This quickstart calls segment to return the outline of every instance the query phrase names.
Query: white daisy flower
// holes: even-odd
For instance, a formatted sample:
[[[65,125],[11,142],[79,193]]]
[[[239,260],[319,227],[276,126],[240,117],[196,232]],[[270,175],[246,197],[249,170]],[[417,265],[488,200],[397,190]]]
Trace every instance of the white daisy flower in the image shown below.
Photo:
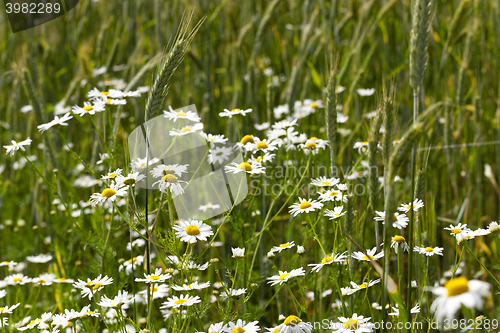
[[[359,96],[370,96],[374,94],[375,90],[374,88],[363,89],[361,88],[356,90]]]
[[[119,267],[119,271],[125,269],[125,272],[128,274],[132,273],[132,271],[137,271],[137,268],[141,266],[142,265],[144,261],[144,257],[140,254],[139,256],[131,258],[132,259],[127,260]]]
[[[267,139],[261,140],[257,139],[253,144],[249,144],[249,148],[246,150],[255,153],[258,151],[262,151],[264,153],[268,153],[272,151],[274,151],[278,149],[277,144],[277,142]]]
[[[203,129],[203,124],[201,123],[194,123],[196,124],[190,126],[186,126],[180,129],[174,129],[170,131],[169,130],[169,135],[172,136],[182,136],[200,131]]]
[[[303,151],[307,154],[311,153],[316,155],[319,151],[319,149],[325,149],[325,148],[328,144],[329,143],[325,140],[319,139],[315,137],[313,137],[309,139],[304,143],[299,145],[299,147],[303,149]]]
[[[415,212],[419,210],[420,208],[424,206],[424,205],[423,201],[419,199],[415,199],[413,203],[413,209]],[[406,213],[411,209],[412,209],[412,207],[411,203],[405,203],[398,207],[398,210],[403,212]]]
[[[294,315],[291,315],[286,318],[285,319],[283,323],[277,327],[277,331],[276,332],[272,331],[271,333],[311,333],[312,328],[313,328],[311,323],[304,322],[298,317]]]
[[[318,201],[314,200],[307,200],[299,197],[299,203],[295,203],[290,206],[289,209],[290,215],[291,213],[294,217],[301,213],[308,213],[315,210],[323,208],[323,204]]]
[[[347,258],[346,254],[347,250],[345,253],[339,254],[332,253],[331,255],[326,257],[322,259],[321,263],[317,264],[311,264],[307,265],[313,267],[311,272],[319,272],[323,266],[332,264],[333,263],[344,263]]]
[[[116,175],[115,181],[116,180],[117,185],[130,186],[134,186],[139,182],[143,180],[146,176],[137,172],[130,172],[129,174],[125,176],[120,174]]]
[[[221,164],[228,160],[231,155],[233,152],[233,148],[229,147],[219,147],[217,146],[210,149],[209,148],[209,153],[207,157],[207,162],[211,164]]]
[[[158,158],[154,158],[149,161],[149,163],[148,163],[146,158],[138,158],[130,163],[131,169],[135,171],[144,169],[146,166],[150,166],[149,167],[159,162],[160,161]]]
[[[325,210],[325,212],[324,216],[330,217],[330,220],[336,219],[346,214],[346,211],[342,212],[343,208],[343,206],[337,206],[339,207],[335,207],[333,211],[328,209]]]
[[[19,307],[20,303],[17,303],[17,304],[10,306],[0,307],[0,316],[2,316],[6,314],[11,314],[13,310]]]
[[[231,248],[232,252],[232,257],[235,258],[243,258],[245,255],[245,248]]]
[[[450,280],[445,283],[444,287],[441,286],[432,288],[432,293],[438,296],[431,306],[431,311],[435,312],[436,321],[440,322],[444,319],[452,320],[462,305],[469,309],[475,308],[479,310],[483,308],[484,302],[483,298],[490,297],[490,284],[479,280],[469,280],[465,277],[461,276]]]
[[[260,328],[258,325],[258,321],[254,321],[249,323],[247,323],[239,318],[236,322],[237,323],[229,322],[224,330],[228,333],[258,333],[260,332]]]
[[[163,111],[164,113],[164,117],[170,119],[168,120],[173,120],[174,123],[178,119],[185,119],[198,123],[201,119],[195,112],[191,111],[183,112],[185,111],[175,111],[170,105],[169,107],[169,111]]]
[[[119,168],[114,171],[112,171],[108,173],[105,175],[101,176],[101,180],[107,180],[114,179],[118,176],[121,175],[123,170]]]
[[[33,110],[33,106],[31,105],[23,105],[25,106],[21,107],[20,112],[24,114],[25,114]]]
[[[84,107],[80,107],[76,105],[72,108],[73,113],[78,115],[81,117],[85,115],[86,114],[94,115],[96,112],[100,112],[105,111],[105,102],[100,99],[89,102],[84,102]]]
[[[175,195],[183,194],[184,192],[183,187],[182,189],[181,183],[188,183],[185,181],[179,180],[177,177],[172,174],[168,174],[164,176],[160,179],[160,180],[152,184],[153,187],[157,185],[160,191],[165,193],[169,190]]]
[[[210,202],[204,205],[201,205],[199,208],[199,210],[205,212],[209,209],[220,209],[220,205],[218,204],[213,204]]]
[[[278,119],[285,115],[289,114],[289,105],[287,104],[283,105],[280,105],[276,107],[275,106],[273,110],[274,116],[277,120]]]
[[[225,168],[226,171],[235,174],[242,172],[244,172],[248,174],[260,174],[265,173],[265,167],[263,167],[259,164],[255,163],[251,164],[247,162],[243,162],[239,164],[235,162],[232,162],[231,165],[226,165]]]
[[[25,277],[22,273],[19,273],[11,275],[5,277],[4,282],[5,282],[9,285],[23,285],[27,283],[31,283],[33,279],[26,276]]]
[[[415,246],[413,250],[414,252],[418,252],[427,256],[439,255],[443,256],[442,250],[443,252],[444,248],[440,247],[421,247]]]
[[[270,127],[270,123],[269,122],[265,122],[261,124],[255,124],[254,126],[256,130],[261,131],[268,129]]]
[[[107,285],[111,285],[113,282],[113,278],[107,276],[106,274],[103,278],[101,274],[97,278],[93,279],[88,278],[87,281],[79,280],[73,284],[73,287],[77,289],[81,289],[82,297],[88,297],[90,301],[93,297],[96,292],[100,291]]]
[[[178,291],[182,291],[201,290],[210,287],[210,282],[200,283],[197,281],[194,282],[190,284],[184,284],[181,286],[174,285],[170,286],[175,290]]]
[[[334,177],[328,178],[324,176],[321,176],[321,177],[314,179],[311,182],[311,184],[319,187],[328,187],[333,186],[339,183],[340,181],[339,179]]]
[[[231,117],[237,115],[241,115],[245,116],[247,114],[252,112],[252,109],[243,110],[241,109],[231,109],[233,110],[224,109],[224,111],[219,113],[219,116],[222,117],[226,117],[233,118]]]
[[[495,232],[500,231],[500,224],[498,222],[492,221],[488,226],[488,228],[490,232],[491,233]]]
[[[127,291],[124,291],[120,290],[119,289],[117,297],[116,295],[113,299],[108,298],[106,295],[102,296],[100,302],[97,304],[102,307],[117,308],[127,304],[134,300],[134,296],[130,295],[129,296]]]
[[[257,164],[261,164],[267,162],[272,162],[274,159],[276,155],[277,154],[264,153],[266,154],[257,157],[253,156],[248,159],[248,163],[252,164],[250,165]]]
[[[43,124],[37,126],[38,130],[42,133],[54,126],[56,125],[67,126],[69,125],[66,122],[73,118],[70,114],[71,113],[66,113],[65,115],[60,118],[57,116],[51,121],[49,123]]]
[[[159,309],[172,308],[178,308],[182,306],[191,306],[197,303],[198,303],[202,302],[199,296],[190,296],[186,294],[184,297],[184,295],[180,295],[180,297],[174,296],[168,298],[166,302],[162,303],[162,305]]]
[[[52,256],[49,254],[40,254],[36,256],[29,256],[26,258],[29,262],[36,263],[45,263],[51,260],[52,260]]]
[[[360,153],[363,153],[367,151],[369,143],[367,142],[369,141],[365,141],[363,142],[355,142],[354,146],[353,144],[353,149],[358,149],[359,154]]]
[[[356,333],[373,332],[373,325],[370,321],[371,317],[365,318],[354,313],[351,318],[342,317],[338,317],[341,323],[332,323],[330,328],[333,329],[333,333]]]
[[[294,241],[290,241],[290,242],[285,243],[278,246],[273,246],[271,250],[271,252],[278,253],[285,249],[293,248],[295,245]]]
[[[227,142],[229,140],[223,136],[225,135],[218,135],[208,134],[203,132],[199,132],[199,133],[207,142],[211,144],[211,147],[214,147],[214,144],[219,143],[223,144]]]
[[[168,174],[172,174],[181,177],[183,173],[186,173],[188,168],[189,164],[182,165],[176,164],[170,165],[166,165],[162,164],[155,167],[151,170],[151,174],[154,178],[158,178],[163,177]]]
[[[395,306],[396,307],[391,307],[393,312],[392,312],[387,315],[394,316],[399,316],[399,308],[397,303]],[[410,313],[414,314],[419,313],[420,313],[420,308],[418,302],[414,307],[410,309]]]
[[[445,230],[449,230],[451,236],[456,236],[456,234],[458,234],[464,231],[471,230],[467,228],[467,224],[458,223],[460,224],[456,225],[451,224],[447,227],[443,229]]]
[[[234,289],[230,290],[230,295],[231,297],[235,297],[240,296],[246,293],[246,288],[241,288],[239,289]],[[220,295],[221,297],[226,298],[227,298],[227,294],[226,292],[222,292]]]
[[[343,201],[343,196],[341,191],[339,190],[329,190],[323,193],[319,193],[320,201],[324,202],[331,201]]]
[[[136,278],[135,280],[136,282],[157,283],[162,283],[171,278],[173,276],[172,275],[168,273],[166,274],[162,274],[162,270],[161,268],[157,268],[154,274],[144,274],[144,278]]]
[[[27,139],[20,142],[17,142],[13,140],[11,140],[12,145],[7,145],[3,146],[6,150],[6,154],[11,154],[11,156],[13,156],[15,151],[19,150],[20,148],[22,151],[26,151],[25,150],[24,146],[28,146],[31,145],[32,140],[28,137]]]
[[[404,237],[402,236],[397,235],[392,238],[390,247],[395,249],[396,254],[398,253],[398,249],[400,245],[402,247],[404,251],[409,252],[409,247]]]
[[[380,279],[372,280],[365,282],[359,285],[352,281],[350,281],[351,287],[352,285],[353,292],[359,291],[359,290],[367,288],[379,283],[380,283],[381,279],[379,278]]]
[[[200,221],[194,220],[190,220],[188,221],[179,221],[173,228],[176,232],[176,236],[178,237],[183,241],[192,244],[196,243],[199,240],[206,241],[209,236],[213,235],[213,232],[210,226]]]
[[[93,206],[96,206],[97,204],[101,204],[108,201],[113,202],[117,200],[118,198],[123,197],[127,195],[127,188],[129,187],[123,187],[117,184],[111,184],[109,188],[104,189],[101,193],[95,193],[91,195],[90,201],[91,201]]]
[[[409,219],[405,214],[401,214],[396,212],[393,216],[393,221],[392,226],[399,229],[406,228],[407,224],[408,226]],[[375,212],[377,216],[373,218],[375,221],[382,222],[382,224],[385,224],[385,211],[381,212],[379,211],[375,211]]]
[[[280,285],[286,282],[290,279],[294,277],[300,276],[304,276],[305,274],[305,270],[301,267],[302,268],[295,269],[289,272],[283,271],[279,271],[279,274],[277,275],[272,276],[268,278],[269,282],[268,283],[272,286],[273,286],[277,284],[281,284]]]
[[[382,251],[378,253],[376,253],[377,249],[375,246],[374,248],[366,250],[366,255],[362,252],[357,251],[353,252],[352,257],[358,260],[363,261],[377,260],[383,257],[384,255],[384,251]]]
[[[170,295],[169,286],[165,284],[159,284],[155,283],[152,285],[150,285],[149,289],[150,293],[153,297],[153,299],[161,299],[166,297]],[[147,303],[146,299],[148,290],[148,288],[147,288],[137,293],[141,296],[136,298],[136,301],[141,301],[141,303]]]

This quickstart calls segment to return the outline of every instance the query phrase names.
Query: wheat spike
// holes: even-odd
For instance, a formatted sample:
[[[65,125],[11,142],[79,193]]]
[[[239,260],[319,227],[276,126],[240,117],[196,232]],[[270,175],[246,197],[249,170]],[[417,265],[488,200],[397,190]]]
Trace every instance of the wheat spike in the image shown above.
[[[160,60],[159,65],[154,78],[146,104],[145,113],[145,120],[149,120],[159,115],[165,98],[168,93],[170,80],[173,74],[183,60],[187,49],[206,17],[202,18],[190,32],[188,29],[193,13],[191,12],[190,14],[184,15],[179,26],[179,29],[169,51],[165,50],[163,54],[162,60]]]
[[[413,89],[417,89],[422,84],[426,69],[428,60],[428,51],[427,51],[430,32],[430,24],[432,4],[432,0],[415,0],[414,2],[412,18],[412,25],[410,45],[410,84]]]

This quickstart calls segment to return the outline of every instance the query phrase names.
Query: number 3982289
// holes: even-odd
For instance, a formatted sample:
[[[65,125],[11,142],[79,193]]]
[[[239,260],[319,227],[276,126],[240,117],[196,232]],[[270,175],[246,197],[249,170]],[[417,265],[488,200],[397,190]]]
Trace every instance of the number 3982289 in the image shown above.
[[[61,10],[61,5],[58,3],[53,4],[51,3],[6,3],[6,12],[10,14],[11,13],[29,13],[33,14],[54,13],[59,13]]]

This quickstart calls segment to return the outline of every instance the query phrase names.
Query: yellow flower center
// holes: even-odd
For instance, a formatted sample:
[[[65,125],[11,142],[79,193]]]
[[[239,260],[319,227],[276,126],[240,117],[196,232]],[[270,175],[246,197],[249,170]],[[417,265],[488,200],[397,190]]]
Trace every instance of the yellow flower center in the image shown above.
[[[101,197],[104,198],[104,197],[109,198],[116,194],[116,191],[114,189],[108,188],[106,189],[105,189],[102,193]]]
[[[272,333],[278,333],[279,332],[279,328],[276,329],[271,332]]]
[[[108,95],[109,93],[110,92],[106,92],[104,91],[100,93],[103,95]]]
[[[301,319],[299,317],[292,315],[290,315],[285,319],[284,324],[287,326],[291,326],[293,327],[297,325],[301,322]]]
[[[306,145],[306,147],[311,149],[316,147],[316,143],[314,142],[308,142]]]
[[[263,157],[261,156],[257,158],[256,161],[257,162],[261,162],[263,159]]]
[[[3,312],[5,308],[6,307],[0,307],[0,313],[4,313]]]
[[[61,281],[65,281],[68,279],[64,278],[61,278],[57,280]]]
[[[232,109],[231,112],[238,112],[241,110],[238,108],[236,109]],[[241,333],[241,332],[240,331],[240,333]]]
[[[331,196],[337,196],[338,194],[338,192],[334,191],[335,192],[331,192],[330,195]]]
[[[42,284],[46,283],[46,281],[42,279],[40,279],[39,278],[38,283]]]
[[[0,264],[4,265],[8,265],[9,263],[9,261],[4,261],[0,263]]]
[[[131,185],[135,184],[136,180],[133,178],[129,178],[125,180],[124,179],[123,184],[130,186],[128,185]]]
[[[359,285],[359,288],[364,288],[368,287],[368,282],[366,283],[362,283],[364,284]]]
[[[137,260],[136,256],[135,258],[134,256],[133,258],[128,260],[128,264],[132,264],[136,262]]]
[[[168,174],[166,175],[162,178],[164,182],[174,183],[178,182],[177,176],[176,178],[175,176],[171,174]]]
[[[283,248],[287,247],[291,244],[288,243],[285,243],[283,244],[282,244],[278,247]]]
[[[96,313],[93,311],[88,311],[87,310],[86,315],[92,315]]]
[[[195,236],[201,233],[198,227],[194,225],[189,225],[185,230],[187,234],[191,236]]]
[[[36,320],[32,320],[28,325],[28,326],[33,325],[36,323]]]
[[[374,259],[374,256],[370,255],[366,255],[361,258],[367,260]]]
[[[301,203],[299,207],[301,209],[306,209],[312,207],[312,204],[310,202],[306,201],[305,201]]]
[[[259,149],[267,149],[268,147],[268,145],[264,142],[259,142],[258,144],[257,142],[256,148]]]
[[[458,228],[453,228],[451,231],[452,233],[457,234],[461,233],[462,230]]]
[[[398,243],[405,242],[405,238],[402,236],[394,236],[392,240]]]
[[[111,103],[112,99],[108,98],[107,101],[108,104]]]
[[[154,280],[158,280],[161,278],[159,276],[155,275],[151,276],[150,275],[149,279]]]
[[[244,333],[246,330],[244,328],[240,327],[235,327],[232,331],[231,333]]]
[[[237,168],[244,171],[251,171],[253,170],[251,165],[247,162],[244,162],[240,164],[239,165]]]
[[[93,110],[93,106],[91,105],[83,107],[83,110],[88,111],[89,111]]]
[[[313,103],[309,106],[312,108],[317,108],[318,106],[318,104],[317,103]]]
[[[182,128],[180,132],[183,133],[191,131],[191,128],[189,127],[184,127],[186,128]]]
[[[433,252],[434,249],[431,247],[426,247],[425,250],[425,252]]]
[[[280,275],[279,280],[282,281],[286,279],[289,275],[288,273],[283,273],[285,274]]]
[[[146,162],[144,162],[140,164],[140,165],[138,166],[142,168],[146,166]]]
[[[321,182],[321,185],[331,185],[331,182],[325,181],[326,182]]]
[[[334,260],[334,258],[330,256],[328,257],[323,258],[321,264],[325,264],[330,263]]]
[[[246,135],[241,139],[241,143],[245,145],[245,144],[249,143],[253,143],[255,142],[252,136],[250,135]]]
[[[175,116],[178,117],[185,117],[186,115],[186,113],[184,112],[177,112]]]
[[[95,287],[94,285],[92,289],[95,291],[96,290],[103,286],[103,284],[101,283],[96,284]]]
[[[15,278],[14,277],[13,282],[22,282],[23,281],[22,278]]]
[[[455,296],[462,294],[468,291],[469,290],[467,278],[463,277],[460,277],[449,280],[444,285],[447,290],[448,294],[448,297]]]
[[[357,320],[352,318],[348,320],[344,323],[344,328],[352,330],[355,330],[359,328],[359,325]]]
[[[183,304],[187,302],[187,300],[183,299],[179,299],[174,302],[174,303],[179,305]]]

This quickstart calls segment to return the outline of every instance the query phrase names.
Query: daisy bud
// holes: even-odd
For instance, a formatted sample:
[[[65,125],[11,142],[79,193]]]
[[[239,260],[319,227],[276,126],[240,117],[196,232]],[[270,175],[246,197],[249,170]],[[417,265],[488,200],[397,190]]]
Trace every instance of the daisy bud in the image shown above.
[[[271,258],[275,257],[275,253],[273,251],[269,251],[267,254],[268,259],[269,258]]]
[[[211,261],[209,262],[214,263],[219,262],[219,259],[217,258],[213,258],[209,260]]]
[[[245,255],[245,248],[231,248],[233,256],[232,254],[233,259],[234,258],[243,258]]]
[[[254,283],[251,283],[250,286],[254,288],[258,287],[258,284]]]
[[[302,246],[297,246],[297,254],[301,255],[305,253],[305,248]]]

